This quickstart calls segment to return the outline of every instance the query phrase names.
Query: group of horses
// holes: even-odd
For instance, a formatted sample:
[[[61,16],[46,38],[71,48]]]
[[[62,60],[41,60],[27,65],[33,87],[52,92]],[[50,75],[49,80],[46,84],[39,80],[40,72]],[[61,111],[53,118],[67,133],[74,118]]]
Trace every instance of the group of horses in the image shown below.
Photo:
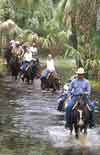
[[[33,83],[34,78],[39,78],[41,81],[41,89],[43,90],[47,89],[46,90],[52,89],[53,92],[60,89],[60,79],[57,74],[53,73],[49,73],[48,78],[41,78],[41,74],[44,68],[41,65],[38,59],[31,61],[31,63],[27,64],[26,69],[27,70],[22,71],[21,68],[22,62],[17,58],[19,57],[14,56],[11,52],[7,51],[6,56],[7,63],[8,69],[10,72],[12,76],[16,81],[18,78],[22,79],[23,82],[27,82],[28,84]],[[91,111],[87,105],[87,104],[82,101],[80,97],[73,109],[70,116],[70,124],[69,128],[72,135],[73,128],[75,131],[75,135],[77,139],[79,137],[80,132],[84,131],[84,134],[87,134],[87,129],[89,125],[89,121],[91,116]],[[62,106],[63,107],[62,109],[64,110],[64,107]],[[58,109],[59,111],[59,108]]]
[[[5,54],[5,59],[6,57],[8,71],[10,72],[12,77],[16,80],[18,79],[22,79],[23,82],[27,82],[28,84],[32,84],[35,78],[40,79],[41,81],[41,89],[44,90],[46,89],[47,90],[51,89],[53,92],[60,89],[60,79],[58,75],[59,74],[49,73],[49,74],[48,78],[45,78],[45,77],[41,79],[41,75],[44,69],[44,66],[41,64],[40,63],[38,58],[36,59],[34,59],[29,63],[24,64],[26,65],[26,66],[24,70],[21,69],[21,67],[25,62],[20,61],[20,59],[16,56],[12,54],[10,50],[7,50]]]

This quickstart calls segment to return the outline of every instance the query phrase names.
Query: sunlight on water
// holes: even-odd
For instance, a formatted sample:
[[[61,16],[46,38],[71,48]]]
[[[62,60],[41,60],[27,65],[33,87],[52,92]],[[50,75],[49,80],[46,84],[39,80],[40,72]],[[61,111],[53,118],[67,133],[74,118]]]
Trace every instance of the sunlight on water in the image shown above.
[[[80,135],[78,141],[75,137],[74,131],[72,136],[71,134],[70,136],[70,132],[64,128],[64,113],[62,112],[57,111],[57,98],[59,94],[59,92],[57,92],[58,94],[54,94],[51,92],[44,91],[44,92],[40,90],[39,85],[37,86],[38,82],[37,84],[29,85],[21,83],[18,81],[14,82],[10,81],[12,79],[6,78],[8,79],[4,81],[4,83],[1,82],[3,88],[0,94],[1,95],[0,100],[0,123],[2,131],[1,131],[0,144],[0,148],[4,148],[4,152],[3,154],[0,150],[1,155],[14,155],[14,154],[19,155],[19,151],[21,155],[27,155],[25,154],[34,155],[100,155],[100,128],[92,129],[93,130],[88,129],[88,134],[87,136],[81,135],[83,134]],[[96,110],[98,121],[99,122],[100,115],[99,113],[100,109],[98,108]],[[13,148],[14,146],[14,151],[19,150],[18,154],[17,153],[11,153],[12,151],[13,152]],[[7,153],[5,153],[6,147],[7,149]],[[27,153],[25,149],[28,149]],[[29,153],[29,149],[30,151],[33,153]],[[10,146],[12,150],[9,149]],[[47,144],[49,144],[48,146],[47,148]],[[36,142],[39,141],[39,143]],[[98,106],[99,107],[99,103]]]
[[[100,129],[99,128],[93,129],[89,130],[91,129],[88,129],[88,133],[87,136],[82,135],[82,134],[80,135],[78,141],[75,137],[73,132],[73,136],[72,134],[71,136],[69,130],[64,129],[64,128],[62,125],[61,127],[57,126],[51,126],[53,127],[49,127],[46,129],[48,133],[48,138],[51,143],[54,147],[76,147],[74,148],[78,147],[77,148],[81,146],[84,147],[90,147],[92,149],[93,146],[93,149],[98,147],[99,149],[100,145],[100,137],[99,133]]]

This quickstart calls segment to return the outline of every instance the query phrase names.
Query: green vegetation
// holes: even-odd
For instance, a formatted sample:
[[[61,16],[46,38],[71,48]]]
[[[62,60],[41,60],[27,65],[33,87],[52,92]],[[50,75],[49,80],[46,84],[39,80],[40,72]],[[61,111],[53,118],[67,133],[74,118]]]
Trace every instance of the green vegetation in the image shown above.
[[[73,74],[76,74],[74,73],[75,69],[74,71],[75,67],[74,69],[75,65],[76,64],[72,62],[74,61],[67,59],[64,60],[62,57],[57,57],[55,60],[55,64],[57,71],[61,77],[62,81],[62,83],[64,83],[68,81]]]
[[[0,0],[0,37],[1,35],[0,44],[0,48],[5,48],[9,40],[13,39],[25,42],[30,42],[35,41],[42,55],[43,55],[47,52],[51,53],[55,56],[63,56],[75,59],[77,67],[83,66],[88,73],[92,72],[92,79],[97,80],[98,78],[98,74],[100,71],[100,31],[97,31],[96,25],[97,21],[97,10],[99,6],[100,2],[95,0],[38,0]],[[59,68],[61,64],[59,61]]]
[[[55,60],[55,64],[58,72],[61,76],[62,82],[64,85],[70,78],[70,77],[74,75],[76,70],[75,67],[75,61],[74,61],[67,59],[64,60],[62,57],[57,57]],[[90,80],[89,80],[91,85],[94,91],[95,90],[100,90],[100,81]]]
[[[95,81],[91,80],[93,81],[90,80],[91,85],[94,90],[99,91],[100,91],[100,81]]]

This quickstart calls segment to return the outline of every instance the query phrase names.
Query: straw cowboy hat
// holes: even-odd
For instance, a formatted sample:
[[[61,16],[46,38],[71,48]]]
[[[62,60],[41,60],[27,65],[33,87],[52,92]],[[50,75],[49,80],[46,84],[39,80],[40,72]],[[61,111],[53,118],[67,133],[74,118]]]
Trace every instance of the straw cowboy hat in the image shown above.
[[[8,43],[12,43],[11,44],[16,42],[14,41],[16,40],[12,40]]]
[[[14,42],[18,45],[21,43],[18,41]]]
[[[84,74],[85,73],[84,68],[80,68],[82,67],[78,68],[77,72],[75,73],[78,74]]]

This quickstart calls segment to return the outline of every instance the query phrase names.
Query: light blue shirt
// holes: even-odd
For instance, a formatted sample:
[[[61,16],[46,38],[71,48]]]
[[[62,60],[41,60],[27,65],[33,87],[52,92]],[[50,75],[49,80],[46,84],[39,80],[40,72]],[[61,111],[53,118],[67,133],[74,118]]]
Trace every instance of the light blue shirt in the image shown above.
[[[89,80],[84,79],[82,80],[78,79],[74,79],[74,81],[73,79],[69,86],[68,95],[77,95],[82,94],[86,92],[88,96],[89,95],[91,94],[91,87],[88,81]]]

